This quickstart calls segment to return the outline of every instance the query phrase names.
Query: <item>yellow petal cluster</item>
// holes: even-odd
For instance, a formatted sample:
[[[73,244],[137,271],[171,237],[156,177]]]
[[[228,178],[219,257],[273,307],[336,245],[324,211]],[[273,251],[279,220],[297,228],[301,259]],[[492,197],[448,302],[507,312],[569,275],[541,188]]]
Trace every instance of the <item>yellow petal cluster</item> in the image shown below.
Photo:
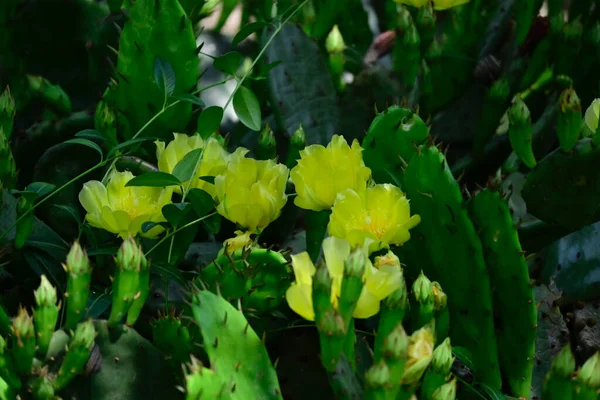
[[[231,160],[226,170],[215,178],[215,192],[218,203],[217,210],[219,214],[242,227],[247,231],[251,233],[259,232],[280,216],[281,211],[287,200],[285,192],[289,171],[285,165],[278,164],[271,160],[257,160],[249,158],[236,158]]]
[[[407,360],[402,378],[402,384],[412,384],[418,382],[429,365],[432,359],[433,355],[435,340],[432,327],[430,326],[426,326],[414,332],[409,339],[408,354]]]
[[[321,145],[310,145],[300,152],[300,158],[297,165],[291,171],[290,176],[295,186],[297,194],[294,203],[300,208],[317,211],[327,210],[331,208],[338,193],[346,189],[352,189],[356,191],[364,190],[371,175],[370,169],[365,166],[362,157],[362,148],[356,139],[350,147],[342,136],[334,135],[330,143],[325,147]]]
[[[178,163],[190,152],[197,149],[204,149],[203,154],[192,183],[189,187],[201,189],[207,192],[214,197],[215,195],[215,189],[214,184],[198,178],[203,177],[215,177],[220,174],[226,169],[229,162],[234,159],[243,158],[248,152],[248,150],[240,147],[232,154],[228,153],[219,140],[213,137],[204,140],[197,134],[190,136],[178,133],[174,133],[174,139],[167,145],[162,141],[156,141],[156,156],[158,160],[158,167],[161,172],[172,173]],[[188,182],[183,182],[183,187],[187,188]],[[178,186],[175,190],[179,194],[181,190]]]
[[[138,234],[142,236],[152,238],[163,232],[164,228],[156,226],[145,233],[141,233],[142,223],[147,222],[165,222],[166,220],[162,214],[162,207],[171,202],[173,188],[137,187],[125,187],[126,183],[134,177],[131,172],[120,172],[114,171],[110,175],[106,186],[98,181],[90,181],[85,183],[79,195],[79,200],[86,211],[86,221],[93,227],[104,229],[125,239],[129,236],[134,236]]]
[[[415,227],[420,221],[420,215],[410,215],[409,201],[398,187],[390,184],[378,184],[360,192],[349,189],[339,193],[333,206],[328,229],[329,235],[345,239],[353,246],[362,245],[367,238],[373,241],[368,249],[370,253],[394,245],[401,245],[410,239],[409,229]]]
[[[250,232],[244,232],[239,230],[235,232],[236,236],[232,238],[226,239],[223,244],[224,244],[224,251],[230,254],[254,245],[254,241],[252,240]]]
[[[462,5],[467,3],[471,0],[393,0],[399,4],[403,4],[419,8],[424,6],[432,1],[434,10],[443,10]]]
[[[599,119],[600,115],[600,99],[595,99],[588,108],[585,113],[585,117],[584,119],[586,124],[593,134],[595,134],[598,128]]]
[[[375,266],[368,260],[363,278],[364,285],[353,315],[356,318],[368,318],[378,313],[380,308],[380,302],[396,290],[401,287],[403,278],[399,260],[394,256],[389,255],[384,258],[386,262],[380,263],[376,262]],[[307,320],[313,321],[315,317],[312,298],[312,283],[316,270],[307,252],[292,255],[292,265],[295,276],[295,280],[286,293],[286,299],[291,309]],[[332,279],[331,302],[337,309],[344,273],[344,262],[349,256],[352,250],[351,246],[347,241],[333,237],[329,237],[323,241],[323,249],[326,266]]]

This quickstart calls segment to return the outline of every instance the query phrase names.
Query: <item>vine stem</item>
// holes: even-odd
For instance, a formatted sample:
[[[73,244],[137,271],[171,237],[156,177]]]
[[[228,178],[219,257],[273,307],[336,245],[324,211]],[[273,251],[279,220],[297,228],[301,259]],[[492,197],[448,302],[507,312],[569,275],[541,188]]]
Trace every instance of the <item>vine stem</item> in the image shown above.
[[[223,109],[227,109],[227,108],[233,99],[236,93],[243,83],[247,78],[253,70],[258,61],[259,61],[276,36],[277,36],[285,24],[301,9],[307,4],[309,0],[304,0],[289,16],[278,25],[273,33],[259,53],[251,65],[242,77],[241,79],[237,80],[237,84],[232,93],[228,99]]]

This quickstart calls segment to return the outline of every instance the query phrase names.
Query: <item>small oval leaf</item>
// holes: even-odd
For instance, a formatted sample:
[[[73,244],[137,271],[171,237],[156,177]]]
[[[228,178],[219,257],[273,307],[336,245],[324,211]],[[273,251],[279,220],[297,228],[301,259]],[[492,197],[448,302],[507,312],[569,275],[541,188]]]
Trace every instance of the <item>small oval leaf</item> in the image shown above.
[[[133,145],[148,141],[153,141],[160,140],[159,138],[155,137],[141,137],[139,138],[131,139],[116,146],[110,150],[107,156],[108,158],[116,152],[122,149],[133,146]]]
[[[200,149],[195,149],[186,154],[182,160],[174,167],[172,174],[179,179],[182,183],[190,180],[194,176],[204,152],[204,148],[198,148]]]
[[[254,93],[249,89],[243,86],[240,86],[233,99],[233,106],[236,113],[240,120],[245,126],[254,131],[260,131],[262,119],[260,106],[259,102]]]
[[[197,131],[203,139],[207,138],[218,130],[221,124],[223,117],[224,112],[222,107],[217,106],[212,106],[203,110],[198,118],[197,123]]]
[[[181,95],[171,96],[172,99],[179,100],[181,101],[190,103],[203,107],[205,106],[205,103],[198,97],[192,94],[185,94]]]
[[[99,145],[92,141],[88,139],[80,138],[73,138],[75,139],[71,139],[64,142],[66,144],[77,144],[85,146],[91,148],[95,150],[99,153],[101,161],[104,159],[103,152]]]
[[[175,73],[171,65],[167,62],[156,56],[154,63],[154,74],[155,82],[160,90],[168,96],[172,95],[175,89],[176,83],[176,78]]]
[[[135,186],[157,187],[178,186],[182,185],[178,178],[173,175],[163,172],[149,172],[138,176],[134,178],[127,182],[126,187]]]
[[[235,75],[238,69],[242,62],[242,56],[240,53],[233,51],[235,52],[230,52],[216,58],[215,59],[213,64],[214,68],[218,70],[226,73],[230,75]]]
[[[33,182],[26,187],[26,191],[30,192],[34,192],[38,194],[39,197],[42,197],[48,194],[53,191],[56,187],[54,184],[52,184],[44,182]]]
[[[235,46],[252,34],[271,24],[265,21],[259,21],[257,22],[253,22],[244,26],[240,30],[235,36],[232,42],[232,46]]]

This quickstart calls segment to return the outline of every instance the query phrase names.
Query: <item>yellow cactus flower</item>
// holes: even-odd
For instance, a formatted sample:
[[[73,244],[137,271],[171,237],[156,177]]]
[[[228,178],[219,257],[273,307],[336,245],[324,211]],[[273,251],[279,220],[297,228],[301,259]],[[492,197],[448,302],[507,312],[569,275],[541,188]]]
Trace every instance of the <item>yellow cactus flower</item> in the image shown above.
[[[215,178],[216,198],[218,202],[217,210],[219,214],[244,228],[251,233],[259,232],[280,216],[281,210],[288,200],[285,190],[289,172],[288,168],[271,160],[257,160],[249,158],[239,158],[231,161],[226,171]]]
[[[598,128],[599,119],[600,115],[600,99],[595,99],[588,108],[585,113],[585,122],[586,124],[593,134],[595,134]]]
[[[125,239],[129,236],[140,234],[145,237],[153,238],[163,232],[164,228],[160,226],[155,226],[146,233],[141,232],[142,224],[146,222],[165,222],[166,220],[162,214],[162,207],[171,202],[173,189],[169,187],[165,188],[147,187],[125,187],[126,183],[134,177],[131,172],[121,172],[113,171],[109,177],[107,186],[98,181],[90,181],[85,183],[79,194],[79,200],[86,211],[86,220],[91,226],[104,229]]]
[[[371,170],[365,166],[362,157],[362,149],[358,141],[354,139],[351,148],[342,136],[334,135],[327,147],[320,145],[310,145],[300,152],[300,158],[297,165],[291,171],[290,176],[295,186],[297,195],[293,202],[300,208],[316,211],[329,210],[332,206],[338,193],[346,189],[352,189],[358,191],[365,189],[371,176]]]
[[[235,251],[242,250],[250,246],[254,245],[254,241],[251,238],[251,233],[237,230],[235,232],[236,236],[232,238],[224,240],[224,250],[228,253],[234,253]]]
[[[229,162],[234,159],[242,158],[248,153],[247,149],[240,147],[234,153],[230,154],[216,138],[212,137],[205,141],[197,134],[190,136],[178,133],[174,133],[174,139],[167,145],[161,141],[156,141],[156,156],[158,160],[158,166],[160,171],[168,173],[172,173],[176,165],[191,151],[204,148],[202,157],[190,188],[196,188],[204,190],[214,197],[215,195],[215,189],[214,184],[198,178],[208,176],[215,177],[225,171]],[[174,189],[177,193],[181,193],[181,188],[177,187]],[[183,181],[184,189],[189,184]]]
[[[429,325],[414,332],[409,339],[408,354],[407,360],[402,378],[402,384],[412,384],[418,382],[429,365],[432,359],[433,355],[435,340],[433,327]]]
[[[367,238],[373,241],[369,248],[370,253],[394,245],[401,245],[410,239],[409,229],[415,227],[420,221],[420,215],[410,215],[409,201],[398,187],[390,184],[379,184],[360,192],[349,189],[339,193],[333,206],[328,229],[330,235],[345,239],[350,242],[352,246],[362,245]]]
[[[462,5],[467,3],[471,0],[394,0],[396,3],[403,4],[419,8],[424,6],[430,2],[433,2],[433,8],[436,10],[443,10]]]
[[[378,313],[380,308],[380,302],[400,287],[402,283],[402,273],[399,261],[395,264],[381,264],[379,269],[368,260],[363,277],[364,285],[353,314],[354,318],[368,318]],[[292,255],[292,265],[295,276],[295,280],[286,293],[286,299],[291,309],[307,320],[314,321],[315,317],[312,299],[312,282],[316,269],[307,252]],[[350,244],[345,240],[333,237],[329,237],[323,241],[323,248],[326,266],[332,279],[331,302],[337,309],[344,273],[344,261],[349,257],[352,250]]]

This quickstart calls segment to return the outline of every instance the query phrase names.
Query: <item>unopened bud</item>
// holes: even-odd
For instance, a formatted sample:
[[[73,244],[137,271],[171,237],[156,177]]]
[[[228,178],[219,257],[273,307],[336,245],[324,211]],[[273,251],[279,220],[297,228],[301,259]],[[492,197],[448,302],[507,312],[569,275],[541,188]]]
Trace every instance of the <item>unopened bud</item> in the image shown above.
[[[575,370],[576,366],[576,361],[572,353],[571,348],[569,344],[566,344],[563,348],[558,354],[552,362],[551,367],[552,372],[558,376],[566,378],[570,376]]]
[[[65,268],[66,272],[70,274],[78,275],[90,273],[91,271],[89,260],[85,252],[80,245],[78,241],[75,241],[72,246],[67,256],[67,262]]]
[[[600,389],[600,352],[597,352],[585,362],[581,368],[578,373],[578,379],[586,386],[595,390]]]
[[[144,257],[142,249],[138,245],[133,237],[130,237],[123,241],[123,242],[117,253],[116,261],[120,269],[126,271],[133,271],[138,272],[141,270]]]
[[[56,305],[57,301],[57,293],[56,288],[52,286],[48,279],[42,274],[40,286],[34,293],[36,303],[39,307]]]
[[[388,357],[397,359],[406,357],[408,351],[409,339],[400,321],[393,330],[389,334],[384,340],[383,349],[383,353]]]
[[[342,35],[337,25],[335,25],[329,34],[326,39],[325,45],[326,49],[329,54],[339,53],[343,53],[346,46],[343,39]]]
[[[433,352],[431,364],[431,368],[437,372],[441,374],[445,375],[449,373],[454,362],[455,358],[452,353],[452,349],[450,341],[450,338],[446,338],[441,344],[437,346]]]
[[[434,302],[434,293],[431,281],[424,275],[423,271],[421,271],[420,275],[415,281],[412,288],[413,294],[416,300],[421,304],[425,303]]]
[[[447,297],[446,293],[442,290],[441,286],[438,282],[434,281],[433,283],[432,281],[432,289],[434,296],[434,309],[437,311],[446,307],[447,303]]]
[[[20,338],[25,337],[31,337],[35,335],[34,329],[33,320],[25,308],[21,307],[19,310],[18,314],[13,320],[13,331],[14,335]]]
[[[365,374],[365,379],[368,385],[372,387],[380,387],[384,386],[388,384],[390,380],[390,374],[389,367],[382,359],[379,363],[375,364],[368,369]]]
[[[350,276],[358,277],[362,277],[365,271],[367,260],[367,256],[363,250],[358,248],[352,252],[344,262],[345,268],[345,275]]]
[[[449,382],[441,386],[433,392],[432,396],[432,400],[455,400],[456,396],[457,386],[456,379],[454,379]]]
[[[95,328],[91,319],[78,324],[74,333],[70,346],[78,346],[83,347],[90,350],[94,342],[96,336],[96,332]]]

